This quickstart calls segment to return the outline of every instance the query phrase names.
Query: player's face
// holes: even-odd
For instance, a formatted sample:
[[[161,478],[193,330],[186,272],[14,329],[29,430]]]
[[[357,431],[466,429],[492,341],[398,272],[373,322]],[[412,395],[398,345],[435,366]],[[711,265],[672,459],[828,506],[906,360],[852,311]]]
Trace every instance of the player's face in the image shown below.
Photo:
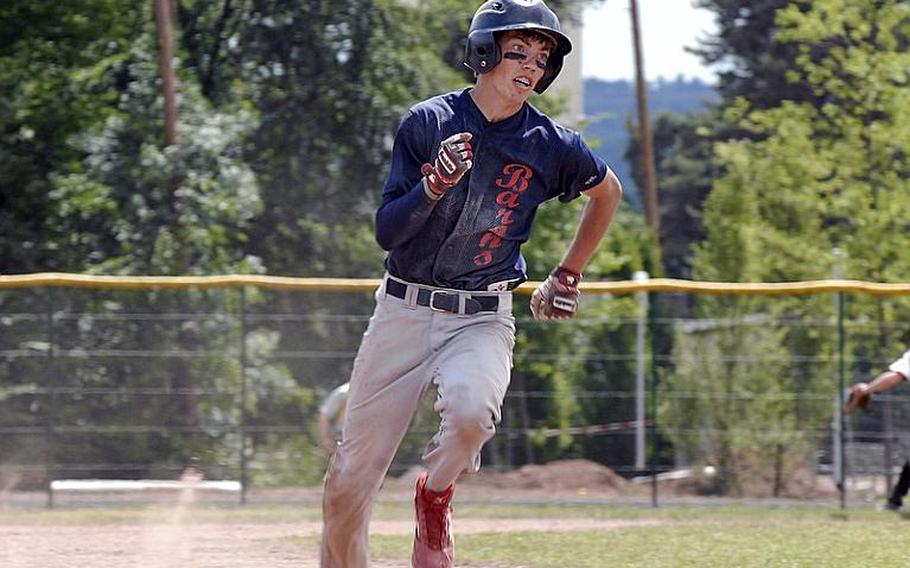
[[[489,73],[499,92],[511,99],[519,98],[526,99],[532,94],[533,90],[544,74],[551,51],[549,44],[532,37],[525,37],[512,33],[506,33],[500,38],[499,43],[502,55],[500,63]]]

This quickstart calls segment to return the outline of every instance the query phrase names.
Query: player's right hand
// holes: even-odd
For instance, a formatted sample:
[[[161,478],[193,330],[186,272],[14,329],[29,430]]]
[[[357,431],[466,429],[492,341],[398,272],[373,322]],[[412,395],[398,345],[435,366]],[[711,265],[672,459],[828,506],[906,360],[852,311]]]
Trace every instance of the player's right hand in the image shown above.
[[[844,413],[850,414],[858,410],[867,408],[871,399],[872,394],[867,383],[861,382],[854,385],[847,393],[847,399],[844,406]]]
[[[578,285],[582,277],[581,274],[558,266],[549,276],[532,294],[530,304],[532,315],[535,320],[562,319],[569,319],[576,315],[579,293]]]
[[[449,189],[456,185],[473,164],[473,152],[470,142],[472,134],[468,132],[461,132],[446,139],[440,144],[434,164],[425,163],[420,170],[425,177],[427,190],[431,193],[431,197],[438,199]]]

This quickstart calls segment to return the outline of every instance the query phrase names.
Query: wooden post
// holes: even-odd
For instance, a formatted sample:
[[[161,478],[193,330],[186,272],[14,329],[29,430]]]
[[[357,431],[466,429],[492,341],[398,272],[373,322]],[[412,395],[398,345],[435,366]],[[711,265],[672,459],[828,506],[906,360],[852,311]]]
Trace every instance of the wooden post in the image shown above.
[[[647,93],[647,85],[644,74],[644,67],[637,0],[630,0],[630,5],[636,74],[636,92],[637,98],[639,135],[641,147],[641,167],[644,180],[644,202],[647,225],[653,233],[655,241],[659,243],[659,218],[652,136],[651,138]]]
[[[176,78],[173,66],[174,48],[173,27],[171,1],[167,0],[154,0],[155,16],[159,48],[159,64],[162,81],[162,91],[164,103],[165,147],[177,144],[177,132],[176,121],[177,117],[176,102]]]

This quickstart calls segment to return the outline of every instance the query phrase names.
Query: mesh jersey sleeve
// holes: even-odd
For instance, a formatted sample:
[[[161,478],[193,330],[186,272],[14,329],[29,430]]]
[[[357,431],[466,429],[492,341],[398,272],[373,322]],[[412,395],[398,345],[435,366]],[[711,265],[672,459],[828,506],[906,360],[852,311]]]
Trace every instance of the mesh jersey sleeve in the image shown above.
[[[903,375],[905,379],[910,379],[910,350],[907,350],[903,355],[889,366],[889,370]]]
[[[434,202],[423,191],[423,177],[420,170],[428,155],[424,121],[412,111],[409,111],[402,120],[394,140],[389,174],[383,190],[381,204],[377,211],[375,232],[377,241],[384,250],[389,250],[404,243],[416,234],[424,224],[433,208]]]
[[[607,174],[609,168],[604,160],[592,152],[579,133],[573,132],[565,153],[559,167],[559,185],[557,194],[560,201],[567,202],[574,200],[583,192],[601,183]]]
[[[428,160],[429,151],[426,149],[425,128],[424,122],[418,114],[411,110],[405,114],[400,123],[393,144],[389,174],[383,190],[382,203],[384,204],[408,192],[422,180],[421,165]]]

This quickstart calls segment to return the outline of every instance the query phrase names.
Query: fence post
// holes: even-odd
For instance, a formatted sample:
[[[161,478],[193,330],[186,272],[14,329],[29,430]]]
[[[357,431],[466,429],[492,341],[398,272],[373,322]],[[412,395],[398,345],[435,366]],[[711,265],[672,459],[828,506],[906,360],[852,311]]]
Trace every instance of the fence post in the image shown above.
[[[635,293],[638,309],[636,329],[636,374],[635,417],[636,421],[635,432],[635,469],[639,472],[643,471],[645,467],[645,373],[646,364],[645,359],[646,349],[645,345],[648,308],[648,293],[641,291]],[[632,279],[637,282],[649,280],[649,274],[645,271],[635,271]]]
[[[659,441],[657,429],[658,423],[657,389],[658,383],[657,353],[655,305],[654,301],[649,301],[648,319],[650,332],[651,362],[651,379],[650,392],[651,422],[650,427],[652,447],[651,465],[652,489],[652,507],[658,507],[658,471]],[[651,292],[648,297],[654,297],[656,293]]]
[[[241,407],[240,418],[240,479],[241,485],[240,500],[241,504],[245,504],[247,500],[247,488],[248,482],[246,437],[247,413],[247,356],[246,341],[247,331],[246,308],[246,288],[241,285],[240,290],[240,376],[241,382],[240,403]]]
[[[536,460],[531,437],[531,427],[530,414],[528,406],[526,381],[521,373],[516,373],[514,378],[520,382],[520,392],[518,400],[523,434],[525,457],[528,464],[535,464]]]
[[[515,451],[513,446],[516,435],[514,426],[516,421],[515,416],[514,404],[509,404],[504,406],[504,415],[506,438],[506,454],[505,458],[507,471],[515,470]]]
[[[882,430],[883,452],[883,464],[886,492],[891,490],[894,486],[893,479],[894,445],[895,438],[893,424],[893,407],[891,397],[883,397],[882,404],[882,413],[883,419]]]
[[[47,508],[54,508],[53,482],[56,476],[55,427],[56,421],[56,381],[57,377],[55,355],[55,345],[56,341],[54,329],[55,296],[53,287],[48,286],[47,291],[46,318],[47,350],[46,397],[46,451],[45,462],[47,481]]]
[[[844,304],[843,291],[837,292],[838,336],[838,411],[839,416],[837,437],[839,442],[838,455],[840,467],[837,483],[840,495],[840,509],[846,509],[846,482],[845,441],[846,419],[843,411],[845,384],[845,344],[844,321]]]

